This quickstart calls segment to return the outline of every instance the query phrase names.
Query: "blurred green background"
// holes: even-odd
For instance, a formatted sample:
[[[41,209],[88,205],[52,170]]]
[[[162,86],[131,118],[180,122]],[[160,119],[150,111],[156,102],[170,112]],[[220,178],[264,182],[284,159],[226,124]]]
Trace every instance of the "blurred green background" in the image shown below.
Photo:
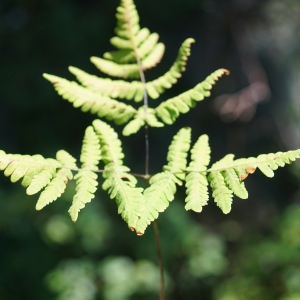
[[[181,116],[174,126],[150,130],[150,174],[157,173],[165,162],[167,148],[174,134],[183,126],[193,126],[193,141],[202,133],[210,134],[213,160],[219,159],[229,152],[241,157],[300,148],[300,37],[300,0],[256,0],[136,0],[142,26],[160,34],[160,40],[166,44],[166,55],[157,68],[146,73],[146,79],[152,80],[169,69],[183,40],[189,37],[196,39],[186,71],[175,87],[163,95],[164,100],[194,86],[215,70],[222,67],[231,70],[231,75],[220,80],[212,91],[212,97],[200,103],[189,114]],[[97,300],[158,299],[158,276],[156,252],[152,227],[141,238],[130,232],[117,213],[116,204],[100,189],[93,201],[81,212],[78,221],[73,225],[67,213],[75,188],[72,182],[63,196],[40,212],[35,211],[36,196],[27,197],[20,184],[13,184],[2,174],[0,178],[0,300],[50,299],[69,300]],[[168,299],[209,300],[300,300],[300,173],[299,164],[276,171],[274,179],[267,179],[258,172],[245,181],[250,195],[248,200],[235,199],[231,214],[224,216],[211,200],[201,214],[184,211],[184,190],[180,188],[176,199],[158,220],[160,231],[166,275]],[[58,149],[65,149],[78,158],[84,131],[95,117],[83,113],[59,97],[48,82],[41,77],[44,72],[74,80],[66,68],[71,65],[96,75],[102,76],[89,61],[90,56],[99,56],[112,49],[109,43],[115,24],[115,11],[119,0],[0,0],[0,148],[9,153],[34,154],[39,153],[46,157],[53,157]],[[142,131],[132,137],[121,137],[126,157],[125,163],[134,172],[144,172],[144,137]]]

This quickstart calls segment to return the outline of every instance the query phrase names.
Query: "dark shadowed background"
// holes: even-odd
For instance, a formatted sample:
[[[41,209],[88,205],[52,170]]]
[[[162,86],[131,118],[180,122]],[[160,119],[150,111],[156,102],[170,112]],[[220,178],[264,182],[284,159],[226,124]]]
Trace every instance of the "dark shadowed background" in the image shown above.
[[[199,104],[187,114],[181,116],[173,126],[150,130],[150,174],[157,173],[165,162],[167,148],[174,134],[183,126],[192,126],[194,142],[200,134],[209,133],[214,162],[230,152],[239,157],[256,156],[260,154],[300,148],[300,0],[256,0],[136,0],[141,26],[159,33],[160,39],[167,46],[165,55],[160,65],[146,73],[146,79],[151,80],[167,71],[175,59],[181,43],[190,36],[196,40],[185,73],[176,86],[162,96],[164,100],[193,87],[216,69],[225,68],[231,71],[230,77],[220,79],[212,91],[212,96]],[[67,212],[74,192],[72,182],[62,197],[39,212],[35,211],[36,195],[28,197],[19,183],[13,184],[1,173],[0,180],[0,300],[50,299],[69,300],[95,300],[158,299],[158,275],[155,243],[151,226],[143,237],[138,237],[130,231],[117,213],[116,204],[100,189],[94,200],[83,209],[76,224],[72,223]],[[167,284],[168,299],[207,300],[300,300],[300,220],[299,191],[300,169],[298,164],[277,171],[274,179],[267,179],[258,171],[245,181],[249,192],[249,200],[234,199],[232,213],[224,216],[211,200],[201,214],[184,211],[184,190],[180,189],[177,197],[159,219]],[[84,131],[95,117],[73,108],[71,104],[59,97],[51,85],[41,76],[44,72],[74,80],[67,67],[75,66],[89,73],[102,76],[89,60],[90,56],[99,56],[112,49],[108,39],[113,36],[115,10],[119,0],[0,0],[0,148],[8,153],[35,154],[39,153],[46,157],[54,157],[57,150],[64,149],[78,158]],[[144,134],[141,130],[136,136],[121,137],[126,155],[125,163],[134,172],[144,172]]]

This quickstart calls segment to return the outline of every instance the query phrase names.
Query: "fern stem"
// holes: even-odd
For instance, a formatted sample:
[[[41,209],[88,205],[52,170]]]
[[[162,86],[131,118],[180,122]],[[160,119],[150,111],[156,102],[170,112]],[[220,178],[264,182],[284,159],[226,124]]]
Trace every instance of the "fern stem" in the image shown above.
[[[160,300],[165,300],[165,296],[164,291],[165,290],[164,277],[163,262],[162,257],[161,246],[160,241],[159,232],[156,220],[155,220],[152,222],[155,236],[157,252],[158,262],[159,269],[160,275]]]
[[[159,270],[160,280],[160,294],[159,299],[161,300],[165,300],[165,296],[164,291],[165,291],[164,278],[164,274],[162,256],[160,239],[158,227],[156,222],[155,219],[152,223],[153,225],[156,244],[157,253]],[[146,117],[148,105],[148,96],[146,86],[146,81],[144,72],[142,66],[141,61],[134,43],[136,57],[139,69],[140,77],[141,81],[143,85],[144,105],[144,113]],[[145,174],[146,186],[149,186],[149,137],[148,133],[149,129],[147,123],[145,126]]]
[[[149,142],[148,129],[148,125],[145,125],[145,175],[146,177],[149,176]]]
[[[140,76],[142,84],[143,84],[144,104],[144,113],[146,117],[148,105],[148,96],[146,86],[146,82],[145,75],[143,71],[141,62],[136,50],[136,57],[139,69]],[[148,126],[146,123],[145,128],[145,175],[148,176],[149,174],[149,141],[148,130]]]

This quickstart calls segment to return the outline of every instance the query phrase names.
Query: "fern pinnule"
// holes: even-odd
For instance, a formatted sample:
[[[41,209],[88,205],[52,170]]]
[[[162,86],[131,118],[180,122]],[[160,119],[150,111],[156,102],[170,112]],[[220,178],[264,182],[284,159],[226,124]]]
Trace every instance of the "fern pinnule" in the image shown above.
[[[185,127],[180,130],[174,137],[168,150],[167,158],[168,164],[163,167],[163,171],[168,171],[174,174],[178,179],[183,180],[185,179],[185,175],[187,160],[187,154],[190,148],[191,136],[191,128]]]
[[[98,136],[102,149],[102,155],[105,166],[103,174],[105,180],[102,186],[103,190],[108,190],[111,199],[115,199],[118,207],[118,213],[120,214],[131,230],[135,230],[138,219],[140,215],[141,206],[144,204],[144,198],[142,193],[143,189],[141,188],[136,188],[137,181],[135,177],[127,173],[131,170],[123,164],[123,158],[124,156],[120,141],[116,132],[107,124],[99,120],[93,121],[93,125]]]
[[[84,112],[90,111],[92,114],[96,114],[100,117],[104,117],[109,120],[113,120],[117,124],[122,124],[126,122],[136,114],[136,110],[131,106],[115,100],[108,97],[97,94],[81,86],[75,82],[71,82],[63,78],[52,75],[47,74],[43,74],[44,78],[45,78],[51,82],[58,93],[65,99],[72,103],[74,107],[81,107],[81,110]]]
[[[77,220],[79,211],[84,208],[86,203],[90,202],[95,196],[95,191],[96,193],[98,183],[97,180],[98,176],[96,172],[94,172],[97,168],[98,165],[101,158],[101,153],[99,140],[92,126],[90,126],[86,129],[83,141],[81,154],[80,159],[83,167],[79,171],[74,177],[76,181],[76,193],[73,199],[72,205],[69,210],[71,217],[74,222]]]
[[[32,164],[36,161],[40,159],[44,162],[44,158],[41,155],[33,157],[28,155],[11,154],[7,154],[2,150],[0,150],[0,170],[4,170],[4,175],[8,177],[10,176],[10,179],[12,183],[16,182],[21,178],[25,176],[29,171],[31,169],[38,169],[42,169],[42,164]],[[30,182],[29,183],[24,186],[28,186]]]
[[[115,98],[120,98],[129,100],[133,99],[136,103],[142,101],[144,96],[143,91],[143,83],[139,81],[134,81],[128,82],[121,80],[114,80],[107,78],[101,78],[87,73],[75,67],[69,67],[69,71],[75,75],[78,81],[89,89],[104,96]],[[153,81],[148,81],[146,84],[146,89],[149,96],[153,99],[157,99],[166,89],[170,89],[177,81],[177,79],[181,77],[181,73],[185,71],[186,62],[190,53],[191,44],[195,41],[189,37],[181,46],[178,55],[174,63],[168,72]]]
[[[69,67],[69,71],[76,76],[77,80],[83,85],[90,90],[101,95],[110,97],[115,98],[120,98],[129,100],[133,100],[137,102],[142,101],[144,95],[143,92],[143,84],[138,81],[133,81],[129,82],[122,80],[113,80],[109,78],[101,78],[94,75],[89,74],[75,67]]]
[[[63,150],[59,150],[56,155],[56,159],[62,164],[62,167],[57,171],[52,179],[42,192],[40,195],[36,205],[36,210],[41,210],[41,209],[61,196],[65,190],[68,181],[73,179],[73,174],[71,170],[76,168],[76,159],[71,156],[70,154]]]
[[[191,51],[191,44],[195,42],[195,40],[191,38],[187,38],[182,44],[179,50],[177,57],[175,61],[168,72],[156,79],[152,81],[147,82],[146,86],[148,94],[152,99],[157,99],[166,89],[170,89],[178,80],[182,75],[185,70],[187,60],[190,55]]]
[[[159,37],[157,33],[152,33],[146,28],[140,29],[139,22],[139,17],[134,4],[131,0],[121,1],[120,5],[117,9],[117,26],[114,32],[118,35],[110,39],[111,44],[119,50],[104,53],[104,59],[97,57],[92,57],[91,60],[100,71],[111,76],[126,78],[139,78],[140,73],[138,61],[140,63],[142,70],[150,69],[159,63],[165,51],[165,47],[162,43],[158,43],[158,39]]]
[[[49,158],[45,158],[41,155],[37,155],[29,156],[31,155],[8,154],[1,150],[0,153],[0,170],[4,170],[4,175],[8,177],[10,176],[12,182],[16,182],[23,177],[22,186],[27,187],[26,193],[29,195],[32,195],[38,192],[48,185],[52,178],[56,174],[56,170],[62,166],[57,160]]]
[[[212,86],[219,77],[225,74],[227,75],[230,73],[224,69],[219,69],[210,75],[202,82],[197,85],[193,88],[177,96],[167,100],[159,105],[155,110],[157,115],[164,123],[169,124],[173,124],[180,114],[184,114],[188,112],[191,108],[195,106],[197,101],[201,101],[206,97],[210,96],[210,91],[212,88]]]
[[[232,154],[227,155],[222,159],[213,165],[207,172],[211,172],[208,176],[213,192],[213,196],[218,205],[224,213],[229,213],[231,209],[232,197],[232,193],[233,193],[240,198],[244,199],[248,198],[248,193],[243,182],[249,174],[253,174],[258,167],[266,177],[274,177],[274,170],[278,169],[278,167],[282,167],[286,164],[289,164],[300,157],[300,149],[292,151],[272,153],[259,155],[257,158],[251,157],[234,160],[234,155]]]
[[[142,235],[149,224],[153,221],[158,218],[159,212],[163,212],[169,205],[169,204],[174,198],[176,191],[176,184],[181,185],[185,175],[187,153],[190,147],[191,129],[186,127],[182,129],[174,136],[168,151],[167,158],[168,164],[163,167],[164,171],[151,177],[149,181],[150,186],[144,190],[144,194],[145,200],[141,210],[141,214],[137,224],[136,230],[138,235]]]
[[[155,115],[155,110],[151,108],[142,106],[138,110],[138,111],[133,120],[129,121],[122,131],[123,135],[128,136],[134,133],[135,133],[146,124],[150,126],[151,127],[162,127],[165,125],[164,124],[158,121]]]
[[[112,163],[117,166],[122,166],[123,162],[124,154],[122,149],[121,142],[118,137],[118,135],[113,129],[113,128],[104,122],[98,119],[96,119],[92,123],[96,133],[100,141],[100,143],[102,147],[101,151],[102,159],[106,165],[110,163]],[[102,174],[105,176],[106,171]]]
[[[174,199],[174,196],[176,192],[176,183],[181,185],[181,181],[174,176],[171,172],[167,171],[153,175],[150,179],[149,183],[150,187],[146,188],[144,192],[144,203],[141,209],[141,213],[136,226],[136,231],[138,235],[143,235],[146,229],[151,222],[158,218],[159,213],[164,211],[168,207],[170,202]]]
[[[205,172],[210,161],[210,154],[211,150],[208,141],[208,135],[201,135],[191,150],[191,161],[187,169],[188,173],[185,180],[186,182],[185,186],[187,188],[186,192],[187,196],[185,200],[186,203],[185,208],[187,210],[192,210],[196,212],[201,212],[203,206],[207,205],[209,199],[208,188],[208,181]]]

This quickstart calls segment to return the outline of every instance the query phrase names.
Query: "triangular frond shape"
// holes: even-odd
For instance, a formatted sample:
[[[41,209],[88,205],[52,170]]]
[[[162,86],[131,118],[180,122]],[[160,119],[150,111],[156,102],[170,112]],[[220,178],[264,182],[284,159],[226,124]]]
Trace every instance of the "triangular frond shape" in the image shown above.
[[[200,173],[206,171],[208,165],[210,161],[210,154],[211,150],[208,141],[209,140],[207,135],[201,135],[191,150],[191,161],[187,169],[188,174],[185,179],[186,183],[185,185],[187,189],[186,192],[187,196],[185,200],[186,201],[185,210],[192,210],[196,212],[201,212],[203,206],[207,205],[209,199],[208,188],[208,182],[206,174]]]
[[[115,199],[118,206],[118,213],[120,214],[131,230],[135,230],[138,219],[140,216],[141,207],[145,201],[142,193],[143,189],[135,187],[137,182],[135,177],[127,173],[130,169],[123,165],[123,158],[124,156],[120,141],[116,132],[107,124],[99,120],[94,120],[93,125],[100,141],[102,148],[102,155],[105,166],[103,176],[106,179],[101,187],[106,191],[107,189],[111,199]]]
[[[92,114],[96,114],[100,117],[105,117],[106,119],[115,121],[116,124],[121,124],[125,123],[130,119],[136,114],[136,110],[131,106],[105,96],[100,95],[93,92],[81,86],[75,82],[71,81],[52,75],[47,74],[43,74],[44,77],[51,82],[58,93],[60,95],[65,99],[72,103],[74,107],[81,107],[81,110],[84,112],[90,111]]]
[[[78,81],[89,89],[102,95],[114,98],[120,98],[139,102],[143,100],[143,83],[139,81],[134,81],[128,82],[121,80],[114,80],[107,78],[101,78],[94,75],[91,75],[75,67],[69,67],[69,71],[75,75]],[[182,75],[180,74],[185,71],[186,63],[191,51],[190,50],[191,45],[195,40],[190,38],[183,42],[179,50],[177,58],[168,72],[153,81],[148,81],[146,84],[146,89],[149,96],[153,99],[157,99],[166,89],[170,89]]]
[[[65,190],[68,181],[73,179],[73,174],[71,169],[77,169],[76,163],[76,159],[71,156],[70,154],[63,150],[57,151],[56,157],[57,161],[61,163],[63,167],[55,174],[50,182],[42,192],[37,202],[36,207],[37,210],[40,210],[47,205],[55,200],[62,195]]]
[[[165,125],[164,124],[158,121],[155,115],[155,110],[148,107],[143,107],[138,108],[138,113],[135,115],[134,119],[129,122],[124,128],[122,133],[124,134],[122,135],[128,136],[134,133],[135,133],[142,127],[146,124],[150,126],[151,127],[162,127]]]
[[[122,0],[120,5],[117,9],[117,26],[115,29],[116,36],[111,39],[111,44],[119,50],[115,51],[104,53],[104,59],[96,57],[92,57],[91,60],[96,66],[100,70],[104,73],[114,77],[131,78],[138,78],[140,75],[138,61],[140,61],[142,69],[145,70],[152,68],[159,63],[164,53],[165,48],[163,44],[158,42],[159,37],[157,33],[152,33],[146,28],[140,29],[139,18],[136,8],[132,0]]]
[[[197,85],[193,88],[173,98],[167,100],[160,104],[155,110],[158,117],[161,118],[164,123],[169,124],[173,124],[181,112],[183,114],[188,112],[191,108],[195,106],[197,102],[202,100],[206,97],[210,96],[210,90],[212,89],[212,85],[217,81],[219,77],[223,76],[224,74],[228,75],[230,73],[224,69],[219,69],[210,75],[202,82]]]
[[[96,172],[94,172],[97,168],[98,165],[101,158],[101,153],[99,140],[92,126],[90,126],[86,129],[83,141],[81,154],[80,159],[83,167],[79,171],[74,177],[76,181],[76,193],[73,199],[72,205],[69,210],[71,217],[74,222],[77,220],[79,211],[86,206],[84,205],[89,202],[94,198],[98,183],[97,180],[98,176]]]
[[[181,180],[184,179],[187,160],[186,161],[187,154],[189,150],[191,137],[191,132],[190,128],[182,128],[174,137],[168,151],[167,158],[168,164],[163,167],[164,172],[159,173],[150,178],[149,182],[150,186],[144,190],[145,203],[142,208],[140,217],[137,224],[136,230],[138,235],[142,235],[149,224],[154,220],[158,218],[159,212],[163,212],[174,198],[176,191],[176,184],[180,185],[182,184]]]

